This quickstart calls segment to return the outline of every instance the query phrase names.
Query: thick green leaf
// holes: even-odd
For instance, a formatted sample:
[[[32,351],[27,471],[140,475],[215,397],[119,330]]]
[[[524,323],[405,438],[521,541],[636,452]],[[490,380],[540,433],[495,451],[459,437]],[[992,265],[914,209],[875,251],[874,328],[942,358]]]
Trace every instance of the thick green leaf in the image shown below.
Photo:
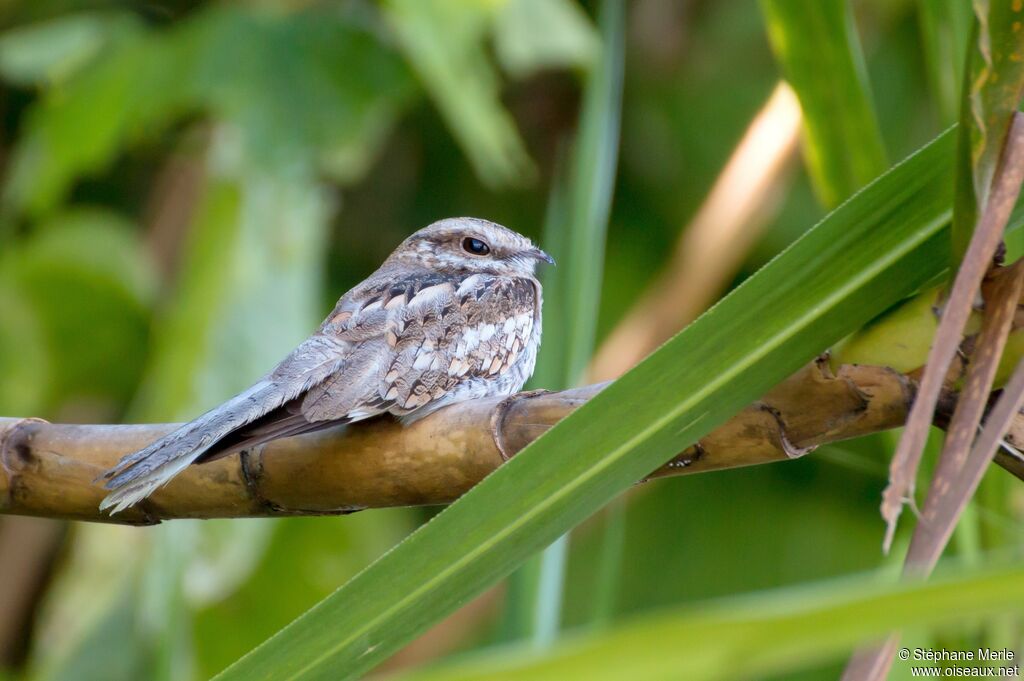
[[[968,59],[961,102],[958,153],[959,162],[956,179],[956,198],[952,233],[954,258],[958,263],[966,251],[972,236],[980,207],[985,205],[1009,126],[1011,115],[1019,106],[1024,86],[1024,8],[1014,0],[972,0],[977,20],[967,50]]]
[[[955,122],[958,110],[966,49],[973,16],[969,4],[961,0],[918,0],[917,6],[925,64],[930,82],[931,93],[937,106],[942,125],[946,126]]]
[[[833,207],[885,170],[888,165],[880,131],[873,107],[862,53],[848,5],[844,0],[762,0],[761,4],[773,49],[787,78],[797,94],[804,114],[805,145],[804,152],[816,192],[826,206]]]
[[[947,262],[952,173],[953,134],[947,133],[856,195],[702,317],[338,591],[226,671],[221,679],[337,679],[358,677],[427,627],[509,572],[533,552],[590,515],[624,489],[719,424],[818,353],[940,272]]]
[[[698,607],[666,612],[637,619],[608,632],[575,635],[547,654],[518,646],[483,654],[438,669],[401,676],[404,681],[487,681],[588,679],[593,680],[723,679],[758,678],[793,671],[840,656],[861,640],[902,627],[942,623],[961,623],[995,613],[1017,612],[1024,604],[1024,566],[967,569],[929,582],[898,583],[873,575],[720,600]],[[921,662],[897,662],[901,665],[929,666]]]
[[[479,175],[489,185],[498,186],[521,182],[535,171],[513,120],[499,100],[499,77],[485,49],[485,43],[495,6],[488,2],[452,0],[386,0],[384,9],[410,62],[423,81],[432,98]]]

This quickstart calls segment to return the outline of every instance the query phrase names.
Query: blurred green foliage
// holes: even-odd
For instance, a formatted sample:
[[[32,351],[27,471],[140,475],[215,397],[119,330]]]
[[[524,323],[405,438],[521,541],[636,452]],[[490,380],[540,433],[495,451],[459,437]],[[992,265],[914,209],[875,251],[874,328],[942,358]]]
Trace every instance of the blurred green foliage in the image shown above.
[[[41,213],[61,200],[79,176],[103,171],[128,146],[157,139],[168,126],[199,111],[232,128],[245,150],[247,163],[281,168],[296,163],[314,163],[341,178],[351,176],[393,115],[393,107],[409,95],[412,84],[403,64],[371,31],[341,13],[326,8],[282,15],[256,9],[212,6],[168,28],[153,30],[116,15],[109,18],[119,30],[108,30],[106,40],[64,78],[53,78],[57,64],[36,65],[36,74],[47,80],[45,94],[30,114],[14,151],[4,197],[13,209]],[[31,34],[18,33],[5,45],[9,64],[17,65],[16,50],[37,50],[56,41],[51,31],[34,30]],[[14,76],[25,78],[24,64]]]
[[[114,414],[103,408],[103,401],[123,402],[129,398],[139,382],[149,336],[148,322],[156,294],[156,282],[135,226],[108,210],[77,208],[46,218],[29,236],[0,251],[0,300],[5,300],[2,329],[13,338],[1,361],[11,369],[4,372],[0,403],[10,414],[23,398],[30,410],[49,412],[59,405],[80,407],[86,416],[94,408],[97,416]]]
[[[479,215],[539,238],[560,146],[574,135],[584,76],[600,56],[593,3],[573,0],[265,0],[247,3],[165,0],[137,5],[109,0],[37,0],[0,4],[1,150],[5,169],[0,212],[0,413],[70,421],[167,420],[190,417],[254,380],[311,329],[344,290],[365,277],[408,232],[446,215]],[[329,518],[172,524],[150,529],[74,526],[36,613],[26,654],[1,679],[194,679],[210,677],[339,586],[427,518],[424,511],[403,509]],[[780,74],[757,0],[638,0],[627,3],[625,88],[619,160],[607,235],[596,335],[601,339],[644,290]],[[882,566],[877,505],[891,440],[876,436],[826,449],[798,463],[650,483],[630,493],[612,619],[713,596],[767,589]],[[866,140],[842,129],[873,169],[916,150],[950,122],[949,83],[955,81],[964,17],[946,3],[869,0],[843,15],[858,79],[845,84],[872,109],[851,112],[878,121]],[[824,214],[801,167],[779,213],[738,274],[738,284]],[[603,517],[582,524],[571,547],[565,597],[566,626],[589,622],[599,571]],[[970,520],[977,551],[1017,546],[1018,488],[992,473]],[[467,634],[443,628],[431,654],[485,647],[495,637],[500,607],[491,606]],[[945,636],[947,642],[1006,639],[1006,619]],[[804,678],[835,678],[834,666],[808,669]],[[815,85],[828,115],[835,102]],[[861,169],[849,190],[873,176]]]

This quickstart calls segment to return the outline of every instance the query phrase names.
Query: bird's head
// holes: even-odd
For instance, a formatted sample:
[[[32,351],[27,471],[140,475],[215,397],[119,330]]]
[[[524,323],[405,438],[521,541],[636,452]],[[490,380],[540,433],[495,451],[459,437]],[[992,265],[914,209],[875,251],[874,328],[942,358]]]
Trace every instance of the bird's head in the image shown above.
[[[553,264],[553,259],[524,236],[495,223],[475,218],[461,217],[441,220],[415,232],[399,245],[389,259],[409,266],[420,267],[436,271],[460,271],[508,276],[532,276],[538,260]]]

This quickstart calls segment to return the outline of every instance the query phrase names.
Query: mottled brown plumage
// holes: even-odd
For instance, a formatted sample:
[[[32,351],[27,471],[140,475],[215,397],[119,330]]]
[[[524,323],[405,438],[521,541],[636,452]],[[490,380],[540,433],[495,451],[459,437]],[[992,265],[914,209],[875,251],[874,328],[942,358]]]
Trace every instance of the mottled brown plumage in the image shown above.
[[[524,237],[494,223],[471,218],[454,218],[435,223],[407,238],[373,275],[344,295],[315,334],[302,343],[270,373],[246,391],[140,451],[125,457],[104,476],[110,493],[101,506],[117,512],[143,499],[191,463],[212,460],[268,441],[388,413],[408,421],[416,419],[454,402],[494,395],[507,395],[519,390],[533,371],[541,333],[541,288],[533,273],[537,260],[552,260]]]

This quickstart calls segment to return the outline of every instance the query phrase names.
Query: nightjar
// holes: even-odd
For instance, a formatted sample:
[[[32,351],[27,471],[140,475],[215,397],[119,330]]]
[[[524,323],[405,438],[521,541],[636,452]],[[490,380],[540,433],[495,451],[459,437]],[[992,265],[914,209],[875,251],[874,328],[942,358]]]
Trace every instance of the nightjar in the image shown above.
[[[533,372],[541,335],[541,285],[533,274],[537,261],[554,261],[524,237],[497,224],[474,218],[453,218],[437,222],[408,236],[372,275],[344,295],[317,331],[265,376],[248,389],[141,450],[126,456],[103,476],[109,493],[100,506],[115,513],[139,502],[191,464],[210,461],[277,439],[388,414],[411,422],[452,403],[489,396],[505,396],[518,391]]]

